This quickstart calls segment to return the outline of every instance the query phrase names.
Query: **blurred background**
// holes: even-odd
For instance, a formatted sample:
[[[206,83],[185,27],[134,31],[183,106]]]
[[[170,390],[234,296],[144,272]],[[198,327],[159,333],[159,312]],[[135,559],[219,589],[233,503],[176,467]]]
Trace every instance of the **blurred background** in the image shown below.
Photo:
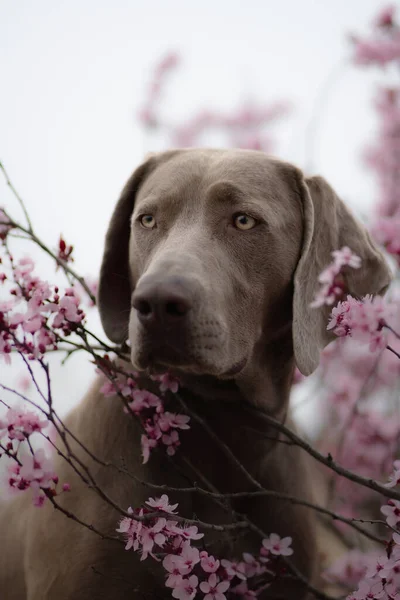
[[[24,200],[39,236],[54,250],[61,234],[74,249],[76,271],[97,278],[106,227],[122,186],[146,152],[176,145],[243,145],[258,147],[293,162],[310,173],[324,175],[347,203],[366,219],[376,197],[375,181],[363,164],[362,152],[378,127],[372,101],[376,82],[390,84],[394,74],[389,67],[385,72],[373,67],[367,70],[352,65],[351,33],[363,34],[383,4],[377,0],[290,0],[214,1],[190,2],[182,0],[115,1],[95,0],[56,2],[52,0],[0,0],[0,158]],[[79,400],[93,377],[93,367],[85,355],[75,355],[62,368],[58,357],[51,357],[55,403],[62,415]],[[40,277],[55,282],[54,265],[27,243],[24,251],[36,258]],[[0,176],[0,203],[16,218],[21,217],[20,208]],[[0,362],[2,381],[17,386],[22,367],[14,363],[11,368]],[[253,118],[263,121],[261,137],[254,136]],[[94,310],[89,322],[90,328],[102,332]]]

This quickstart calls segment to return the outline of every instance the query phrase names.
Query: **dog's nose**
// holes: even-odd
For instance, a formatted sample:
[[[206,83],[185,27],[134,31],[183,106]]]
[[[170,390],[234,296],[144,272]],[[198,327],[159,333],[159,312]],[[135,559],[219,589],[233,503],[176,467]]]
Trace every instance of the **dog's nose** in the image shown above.
[[[133,295],[132,300],[132,306],[136,309],[140,322],[144,325],[168,325],[177,324],[183,322],[192,307],[192,300],[190,291],[187,284],[182,278],[174,277],[167,278],[160,281],[149,277],[140,282]]]

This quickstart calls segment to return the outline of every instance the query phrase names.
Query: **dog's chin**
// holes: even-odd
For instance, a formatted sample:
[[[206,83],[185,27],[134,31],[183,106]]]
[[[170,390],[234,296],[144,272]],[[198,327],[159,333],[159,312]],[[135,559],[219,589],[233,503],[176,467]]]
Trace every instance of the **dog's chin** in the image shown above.
[[[131,361],[133,366],[136,370],[151,374],[158,374],[170,371],[179,375],[180,373],[194,376],[210,376],[225,380],[234,378],[240,374],[244,369],[247,363],[247,358],[243,358],[227,367],[227,364],[220,364],[216,361],[205,358],[193,357],[188,353],[182,354],[169,348],[167,352],[163,352],[158,349],[144,348],[140,351],[133,351],[131,355]]]

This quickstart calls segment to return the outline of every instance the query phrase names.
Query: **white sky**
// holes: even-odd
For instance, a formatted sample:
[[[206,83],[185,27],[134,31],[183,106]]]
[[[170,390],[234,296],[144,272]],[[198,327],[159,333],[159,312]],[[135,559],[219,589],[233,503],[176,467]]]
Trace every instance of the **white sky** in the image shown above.
[[[336,66],[349,57],[348,33],[364,31],[383,2],[376,0],[203,0],[199,2],[184,0],[112,0],[70,0],[66,2],[51,0],[0,0],[0,156],[28,207],[39,234],[54,248],[61,232],[75,246],[76,268],[83,274],[97,274],[107,222],[124,181],[151,146],[134,119],[143,98],[153,65],[168,49],[180,52],[184,63],[168,87],[164,113],[178,121],[201,108],[234,108],[249,95],[261,100],[291,100],[295,112],[283,127],[276,129],[280,141],[277,154],[305,167],[309,124],[322,92],[336,68],[337,72],[320,116],[313,156],[313,170],[327,177],[337,190],[351,204],[366,213],[374,198],[374,184],[361,164],[360,151],[373,134],[376,125],[372,105],[374,85],[384,80],[381,72],[345,66],[338,71]],[[56,401],[62,412],[79,400],[90,379],[92,368],[82,355],[64,369],[55,368],[53,379]],[[18,215],[12,196],[0,180],[0,204]],[[0,364],[2,378],[12,383],[18,374]],[[47,263],[39,262],[42,278],[53,279]]]

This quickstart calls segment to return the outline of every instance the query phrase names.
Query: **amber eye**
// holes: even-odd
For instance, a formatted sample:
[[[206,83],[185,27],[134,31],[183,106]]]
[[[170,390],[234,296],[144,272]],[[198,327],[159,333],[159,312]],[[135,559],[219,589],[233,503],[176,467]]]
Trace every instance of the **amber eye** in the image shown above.
[[[249,230],[253,228],[254,228],[257,223],[257,221],[252,217],[246,214],[237,214],[234,218],[233,222],[235,227],[238,229],[243,230]]]
[[[155,227],[156,223],[154,216],[149,214],[141,215],[139,220],[141,224],[144,228],[151,229]]]

